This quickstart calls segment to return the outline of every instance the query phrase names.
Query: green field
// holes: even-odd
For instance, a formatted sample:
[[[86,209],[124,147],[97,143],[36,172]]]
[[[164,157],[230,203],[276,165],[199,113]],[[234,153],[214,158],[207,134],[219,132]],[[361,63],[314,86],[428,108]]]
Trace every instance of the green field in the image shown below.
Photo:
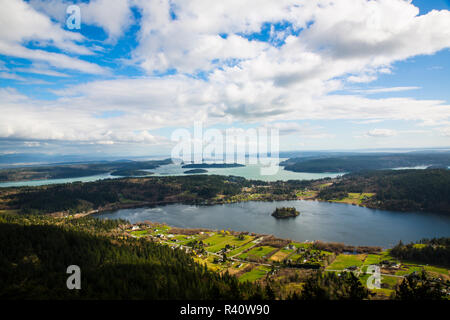
[[[210,252],[214,253],[219,251],[224,248],[227,245],[239,247],[245,244],[254,239],[254,237],[246,235],[245,235],[243,240],[239,240],[236,236],[230,235],[218,234],[216,234],[208,238],[203,241],[205,243],[206,247],[205,249]]]
[[[147,236],[149,234],[148,231],[149,230],[134,230],[136,231],[132,231],[131,234],[132,235],[139,238],[140,237]]]
[[[339,254],[336,258],[333,263],[326,268],[326,269],[333,270],[342,270],[347,268],[351,266],[355,266],[359,267],[363,265],[363,262],[367,255],[363,254],[353,255]]]
[[[293,250],[282,249],[278,251],[278,252],[271,256],[270,260],[275,261],[281,262],[282,261],[286,259],[292,254]]]
[[[228,256],[234,256],[246,250],[255,245],[256,244],[252,241],[250,241],[244,245],[240,247],[238,247],[228,253]]]
[[[251,270],[251,271],[244,274],[239,278],[239,281],[255,281],[264,277],[265,277],[270,270],[270,268],[266,266],[258,266]]]
[[[269,246],[259,246],[261,247],[257,247],[253,248],[247,252],[244,253],[238,256],[238,258],[243,259],[245,259],[249,257],[250,256],[255,256],[259,258],[263,258],[266,255],[270,253],[275,250],[276,250],[276,248]]]
[[[384,260],[383,257],[383,256],[375,254],[368,254],[363,264],[366,266],[369,265],[378,264],[380,261]]]
[[[344,203],[360,205],[365,198],[369,198],[374,196],[376,194],[372,193],[348,193],[348,196],[344,198],[341,199],[331,200],[333,202]]]

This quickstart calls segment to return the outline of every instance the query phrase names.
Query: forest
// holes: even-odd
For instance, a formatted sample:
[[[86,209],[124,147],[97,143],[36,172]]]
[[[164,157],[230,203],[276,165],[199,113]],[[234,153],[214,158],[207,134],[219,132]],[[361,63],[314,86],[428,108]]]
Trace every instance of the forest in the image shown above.
[[[169,299],[266,299],[265,291],[259,285],[248,283],[239,283],[236,278],[226,274],[222,275],[209,271],[205,266],[195,263],[191,257],[182,250],[173,250],[169,247],[148,241],[122,237],[108,233],[125,221],[103,221],[90,218],[76,219],[64,221],[45,216],[16,216],[2,215],[0,219],[0,245],[2,254],[0,256],[0,299],[150,299],[154,300]],[[67,275],[66,268],[70,265],[78,265],[81,270],[81,290],[68,290],[66,286]]]
[[[409,153],[376,153],[355,155],[331,156],[323,156],[315,158],[305,157],[292,158],[280,163],[286,170],[297,172],[312,172],[316,173],[331,172],[355,172],[371,170],[377,170],[404,167],[427,166],[434,168],[446,168],[450,166],[450,152],[433,153],[411,152]]]
[[[157,177],[108,179],[85,183],[80,182],[34,187],[0,188],[0,210],[15,210],[21,213],[48,213],[61,212],[76,213],[122,206],[139,206],[166,203],[209,204],[222,202],[242,193],[243,188],[254,188],[254,193],[263,192],[265,196],[273,200],[295,199],[295,190],[301,186],[309,186],[310,182],[293,181],[289,182],[267,182],[248,180],[244,178],[231,176],[206,175],[190,176]]]
[[[207,265],[195,260],[195,253],[181,250],[147,238],[135,238],[125,231],[130,228],[129,222],[122,220],[102,220],[89,217],[76,218],[72,217],[59,218],[46,215],[19,215],[1,214],[0,222],[0,299],[29,299],[44,300],[49,299],[64,300],[79,299],[100,300],[104,299],[193,300],[275,300],[279,299],[308,300],[359,300],[375,298],[375,294],[364,286],[364,282],[351,272],[326,272],[322,270],[308,270],[298,273],[280,273],[282,280],[283,274],[290,275],[286,281],[301,282],[301,290],[295,290],[290,294],[281,296],[280,283],[268,276],[260,281],[242,281],[227,271],[221,273],[209,269]],[[413,274],[409,275],[395,287],[391,298],[403,300],[422,299],[447,299],[441,282],[424,273],[420,276]],[[68,277],[67,266],[77,265],[81,271],[81,290],[68,290],[66,283]],[[445,245],[448,249],[449,239],[424,240],[422,244],[437,246]]]
[[[327,201],[335,201],[347,197],[349,193],[371,194],[362,198],[360,205],[372,208],[401,211],[426,211],[450,214],[450,171],[443,169],[428,169],[426,170],[383,170],[352,173],[334,179],[326,178],[318,180],[295,180],[268,182],[246,179],[241,177],[212,175],[151,177],[142,177],[100,180],[86,183],[79,182],[35,187],[0,188],[0,210],[22,213],[45,213],[66,212],[71,214],[96,210],[106,210],[171,203],[200,204],[215,204],[253,200],[258,201],[293,200],[298,199],[297,195],[306,190],[312,191],[312,199]]]
[[[150,169],[154,169],[160,166],[172,163],[172,159],[167,159],[163,160],[135,161],[124,160],[118,161],[109,161],[86,163],[80,163],[53,165],[32,166],[26,167],[16,168],[0,169],[0,182],[31,180],[54,179],[74,178],[105,174],[112,172],[116,175],[136,175],[137,170]]]
[[[401,211],[425,211],[445,213],[450,213],[450,170],[442,169],[427,169],[425,170],[393,170],[371,171],[356,173],[345,175],[341,178],[336,180],[331,186],[321,189],[318,195],[320,199],[326,200],[339,199],[344,197],[349,193],[375,193],[375,197],[369,197],[363,201],[363,205],[372,208]]]
[[[424,239],[417,243],[404,244],[400,242],[394,247],[391,249],[390,254],[395,257],[400,259],[419,262],[429,264],[441,265],[443,266],[450,267],[450,238],[439,238],[435,239]]]

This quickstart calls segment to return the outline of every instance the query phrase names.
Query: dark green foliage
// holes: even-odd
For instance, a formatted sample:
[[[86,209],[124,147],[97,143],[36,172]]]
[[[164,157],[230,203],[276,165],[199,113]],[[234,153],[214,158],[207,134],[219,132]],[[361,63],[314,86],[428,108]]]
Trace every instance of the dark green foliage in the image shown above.
[[[428,170],[396,170],[374,171],[346,175],[331,186],[320,191],[319,197],[326,200],[335,199],[341,199],[349,193],[360,193],[365,192],[376,193],[375,197],[368,199],[362,202],[369,207],[391,210],[406,211],[425,211],[450,213],[450,170],[440,169],[432,169]]]
[[[431,279],[424,270],[421,274],[414,273],[407,276],[404,279],[397,287],[394,295],[394,299],[399,300],[414,300],[418,301],[429,300],[445,300],[445,293],[442,291],[443,287],[440,281]]]
[[[185,174],[194,174],[207,173],[208,171],[204,169],[191,169],[193,170],[188,170],[183,173]]]
[[[425,246],[416,246],[412,243],[405,245],[401,243],[401,242],[391,249],[390,254],[395,257],[404,260],[416,261],[419,262],[450,267],[450,238],[440,238],[438,239],[433,239],[429,240],[425,239],[420,242],[421,244],[425,244]]]
[[[287,170],[298,172],[314,172],[318,173],[325,172],[355,172],[367,170],[375,170],[402,167],[411,167],[423,165],[442,167],[446,167],[450,166],[450,153],[446,152],[444,153],[412,153],[390,154],[374,153],[376,154],[346,155],[348,156],[318,158],[314,159],[308,158],[293,158],[280,163]]]
[[[369,291],[361,283],[357,277],[350,272],[344,272],[340,273],[340,276],[333,272],[321,273],[323,272],[317,272],[307,279],[302,290],[301,299],[304,300],[361,300],[369,297]]]
[[[84,163],[57,165],[49,166],[29,167],[9,169],[0,169],[0,181],[12,181],[45,179],[56,179],[73,178],[104,174],[113,171],[114,175],[134,176],[139,170],[146,169],[154,169],[160,166],[172,163],[171,159],[167,159],[163,160],[137,161],[120,161],[89,163]]]
[[[267,182],[248,180],[244,178],[232,176],[204,175],[197,176],[185,176],[109,179],[86,183],[72,183],[35,187],[5,188],[0,190],[0,209],[17,209],[21,213],[45,213],[64,212],[73,213],[114,207],[121,204],[150,205],[164,203],[181,203],[204,204],[217,202],[216,196],[220,194],[229,197],[240,194],[243,187],[250,187],[254,186],[257,192],[268,194],[268,200],[282,200],[295,199],[295,189],[299,185],[307,185],[303,182]]]
[[[127,169],[124,169],[120,170],[116,170],[112,172],[111,173],[112,176],[127,176],[131,177],[136,176],[145,176],[153,174],[153,173],[147,171],[139,170]]]
[[[284,218],[295,217],[299,215],[300,213],[293,207],[287,208],[289,207],[283,207],[281,208],[276,208],[275,210],[272,214],[273,217],[278,218]]]
[[[216,196],[220,192],[229,195],[238,194],[243,186],[249,185],[245,179],[236,179],[232,182],[228,181],[226,177],[214,176],[187,176],[183,177],[160,177],[144,178],[133,181],[126,179],[112,179],[86,183],[73,183],[40,187],[21,187],[19,192],[8,197],[12,200],[10,206],[18,209],[23,213],[48,213],[64,211],[73,213],[97,209],[108,204],[117,203],[124,199],[129,201],[153,203],[168,201],[167,197],[171,197],[170,201],[201,203]]]
[[[173,250],[169,247],[144,240],[130,239],[122,239],[107,233],[124,221],[99,221],[91,218],[73,219],[54,219],[42,216],[26,216],[6,217],[2,216],[0,223],[0,299],[248,299],[256,297],[266,298],[264,289],[249,283],[240,284],[235,277],[226,274],[222,275],[208,271],[205,267],[194,262],[190,256],[180,250]],[[67,277],[66,270],[69,265],[78,265],[81,269],[81,290],[68,290],[66,286]]]

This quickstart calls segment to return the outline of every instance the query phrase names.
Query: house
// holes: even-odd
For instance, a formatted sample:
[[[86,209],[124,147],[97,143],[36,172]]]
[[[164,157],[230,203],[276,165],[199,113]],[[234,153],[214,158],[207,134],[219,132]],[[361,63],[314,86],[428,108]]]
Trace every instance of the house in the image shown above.
[[[140,227],[136,225],[134,226],[133,226],[131,230],[133,231],[141,229],[140,228]]]

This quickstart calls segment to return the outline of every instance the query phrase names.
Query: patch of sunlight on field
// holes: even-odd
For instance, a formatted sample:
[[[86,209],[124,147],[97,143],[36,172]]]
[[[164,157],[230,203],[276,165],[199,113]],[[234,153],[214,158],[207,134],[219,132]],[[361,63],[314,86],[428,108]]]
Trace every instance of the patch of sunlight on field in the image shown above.
[[[365,259],[367,255],[366,254],[350,255],[345,254],[341,254],[336,257],[336,258],[331,265],[330,265],[325,269],[334,270],[342,270],[352,266],[358,266],[356,267],[362,266],[363,262]]]
[[[246,281],[255,281],[264,277],[265,277],[270,270],[270,268],[266,266],[260,266],[256,267],[250,271],[242,275],[239,279],[239,281],[243,282]]]
[[[259,258],[262,258],[273,251],[278,249],[270,246],[259,246],[261,247],[257,247],[253,248],[247,252],[240,255],[238,258],[243,259],[245,259],[249,257],[250,256],[255,256]]]

